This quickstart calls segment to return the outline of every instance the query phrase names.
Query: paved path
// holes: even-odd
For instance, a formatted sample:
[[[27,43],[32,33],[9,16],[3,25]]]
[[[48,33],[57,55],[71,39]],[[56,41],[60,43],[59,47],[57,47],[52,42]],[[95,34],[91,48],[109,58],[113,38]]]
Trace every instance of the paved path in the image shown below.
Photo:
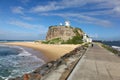
[[[88,50],[81,60],[80,60],[75,68],[69,77],[68,80],[120,80],[120,57],[118,57],[114,55],[110,52],[103,48],[95,44],[94,44],[93,48],[89,48]]]

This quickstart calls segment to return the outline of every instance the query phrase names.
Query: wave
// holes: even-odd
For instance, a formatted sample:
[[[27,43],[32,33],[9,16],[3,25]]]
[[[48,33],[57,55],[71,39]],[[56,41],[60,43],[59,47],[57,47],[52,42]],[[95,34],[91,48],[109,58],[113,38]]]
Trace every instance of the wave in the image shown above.
[[[32,54],[27,51],[23,48],[19,47],[19,49],[21,49],[23,51],[19,53],[18,56],[31,56]]]
[[[113,46],[111,47],[117,50],[120,51],[120,47],[118,46]]]
[[[32,54],[31,52],[26,50],[26,48],[18,46],[3,45],[0,45],[0,47],[4,47],[13,48],[13,50],[16,49],[18,50],[18,54],[14,55],[2,56],[0,56],[0,65],[1,63],[0,68],[5,74],[8,74],[8,76],[4,76],[1,72],[0,75],[0,77],[4,80],[8,80],[9,78],[13,78],[18,76],[22,76],[23,74],[31,72],[42,65],[45,64],[45,61],[41,59],[36,56],[32,55]],[[4,72],[6,70],[10,70],[10,74],[9,74],[6,72]]]
[[[17,49],[19,50],[19,52],[18,56],[31,56],[32,54],[27,51],[23,48],[19,46],[14,46],[1,44],[0,47],[5,47]]]

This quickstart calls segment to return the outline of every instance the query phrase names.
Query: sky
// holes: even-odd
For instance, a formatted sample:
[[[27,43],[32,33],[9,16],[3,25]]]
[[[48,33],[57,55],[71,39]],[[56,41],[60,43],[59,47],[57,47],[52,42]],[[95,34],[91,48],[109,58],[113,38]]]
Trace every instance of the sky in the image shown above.
[[[63,23],[64,25],[64,21],[69,20],[71,25],[71,26],[80,28],[88,35],[94,39],[99,40],[120,40],[120,0],[0,0],[0,39],[17,40],[41,40],[45,39],[46,33],[50,25],[59,25],[59,23]]]

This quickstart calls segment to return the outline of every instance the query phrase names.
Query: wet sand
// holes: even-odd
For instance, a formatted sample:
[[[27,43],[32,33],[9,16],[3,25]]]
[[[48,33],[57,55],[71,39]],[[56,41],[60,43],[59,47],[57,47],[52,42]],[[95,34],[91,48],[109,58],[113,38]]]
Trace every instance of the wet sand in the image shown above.
[[[3,44],[14,45],[21,46],[31,48],[35,50],[41,51],[40,52],[40,54],[36,53],[38,54],[34,54],[38,57],[41,58],[41,54],[40,56],[41,52],[45,57],[49,58],[46,60],[49,61],[55,60],[59,58],[67,53],[68,53],[74,49],[75,48],[81,45],[60,45],[46,44],[37,43],[31,42],[8,42],[10,43],[5,43]]]

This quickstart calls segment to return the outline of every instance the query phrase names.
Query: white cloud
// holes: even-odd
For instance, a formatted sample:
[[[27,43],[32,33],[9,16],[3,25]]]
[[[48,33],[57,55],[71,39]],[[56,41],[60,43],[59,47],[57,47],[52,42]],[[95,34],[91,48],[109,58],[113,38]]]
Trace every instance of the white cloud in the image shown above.
[[[106,0],[70,0],[72,1],[66,0],[60,0],[62,1],[57,1],[51,2],[46,5],[39,5],[32,7],[31,11],[34,12],[46,12],[56,10],[58,10],[70,8],[76,8],[77,6],[78,9],[83,8],[90,9],[88,10],[93,9],[91,10],[97,9],[109,9],[110,14],[113,13],[114,15],[114,10],[116,10],[116,13],[120,11],[119,10],[120,0],[110,0],[112,1]],[[107,14],[105,13],[109,14],[107,11],[109,10],[104,10],[104,14]],[[85,6],[88,4],[94,4],[90,6]],[[98,10],[100,11],[102,10]]]
[[[96,33],[88,35],[92,38],[98,38],[98,34]]]
[[[52,2],[47,5],[42,6],[40,5],[36,6],[31,9],[32,12],[44,12],[48,11],[61,9],[65,7],[57,6],[57,3],[56,2]]]
[[[60,1],[52,1],[44,5],[39,5],[35,6],[30,9],[30,12],[38,13],[50,16],[53,15],[60,16],[66,18],[66,17],[71,18],[71,19],[81,23],[85,23],[96,24],[100,25],[109,26],[112,24],[109,20],[100,19],[100,17],[92,17],[97,15],[102,16],[108,16],[112,17],[113,16],[118,16],[119,18],[120,10],[120,0],[110,0],[112,1],[106,0],[70,0],[72,1],[66,0],[62,0]],[[24,14],[24,8],[20,7],[16,7],[12,8],[12,10],[13,13]],[[73,11],[73,9],[72,10],[71,12],[67,11],[70,10],[71,8],[79,9],[83,9],[83,8],[89,11],[86,12],[82,11],[77,12],[77,13]],[[61,10],[63,9],[67,9],[62,13],[54,13],[50,14],[50,12],[57,10]],[[32,18],[31,17],[27,17],[23,16],[22,18],[26,20],[32,20]],[[90,6],[85,6],[88,4],[94,4]],[[30,0],[25,0],[28,1]],[[103,9],[105,10],[102,10]]]
[[[113,11],[120,13],[120,6],[118,6],[114,8]]]
[[[26,20],[29,20],[30,21],[34,19],[31,17],[26,16],[22,16],[20,17]]]
[[[70,0],[72,1],[66,0],[61,0],[63,1],[58,1],[54,2],[56,1],[52,2],[51,2],[46,5],[38,5],[32,8],[31,11],[34,12],[44,12],[56,10],[65,9],[65,8],[78,7],[84,5],[84,0]]]
[[[40,13],[40,15],[43,14],[47,16],[56,15],[56,16],[60,16],[66,18],[71,18],[71,19],[81,23],[87,23],[100,25],[107,26],[111,26],[112,24],[113,23],[109,20],[101,19],[107,16],[108,17],[120,17],[119,15],[120,13],[120,0],[110,0],[112,1],[106,0],[70,0],[72,1],[68,0],[62,0],[60,1],[55,1],[51,2],[46,5],[39,5],[32,7],[31,11],[36,13]],[[61,13],[49,13],[56,10],[61,10]],[[81,9],[82,10],[83,8],[83,11],[75,12],[73,9],[75,8],[77,11]],[[62,9],[65,9],[63,13],[62,10]],[[84,13],[84,10],[87,10],[87,12],[85,11]],[[91,4],[89,7],[88,4]],[[99,16],[99,17],[95,17],[95,16]],[[100,16],[101,16],[103,17],[100,18]],[[69,11],[70,9],[70,13]]]
[[[19,6],[20,7],[14,7],[12,8],[12,12],[18,14],[24,14],[23,9],[24,11],[24,8]]]
[[[45,13],[45,15],[43,12],[43,16],[44,15],[48,16],[46,15],[51,16],[49,15],[53,16],[51,15],[58,16],[65,18],[70,18],[68,19],[76,21],[80,23],[84,23],[95,24],[105,26],[111,26],[112,24],[110,21],[106,20],[104,20],[92,17],[84,15],[82,15],[78,13],[47,13],[49,14]]]
[[[12,20],[13,21],[9,21],[9,24],[13,25],[24,28],[35,30],[39,31],[40,30],[42,31],[39,33],[45,33],[47,30],[47,28],[42,25],[39,24],[35,25],[37,24],[32,24],[20,21]]]
[[[23,22],[19,21],[10,21],[10,24],[21,27],[28,28],[36,28],[38,26],[36,25],[35,25]]]

